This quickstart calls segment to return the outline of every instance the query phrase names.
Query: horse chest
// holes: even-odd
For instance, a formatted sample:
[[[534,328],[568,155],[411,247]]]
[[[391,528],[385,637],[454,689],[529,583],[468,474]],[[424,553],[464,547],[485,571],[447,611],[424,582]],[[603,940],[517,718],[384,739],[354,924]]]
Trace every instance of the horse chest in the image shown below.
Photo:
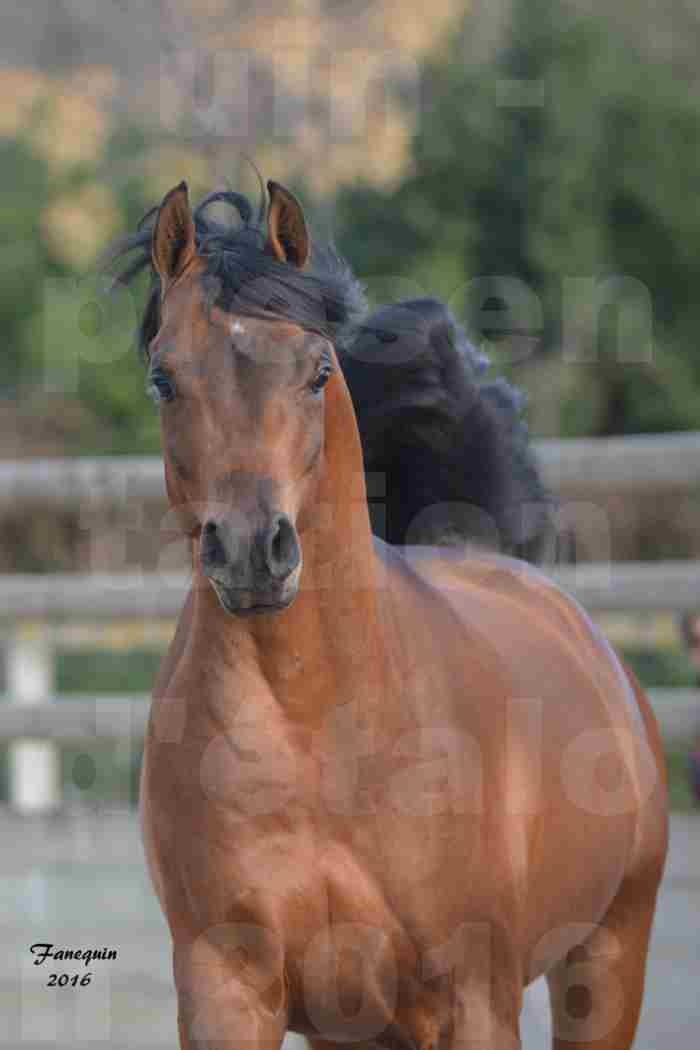
[[[382,1045],[415,1045],[416,1031],[436,1032],[443,1023],[446,1005],[437,983],[428,988],[422,978],[423,957],[417,940],[411,935],[402,915],[397,912],[384,886],[360,854],[336,840],[317,844],[315,870],[319,879],[314,886],[314,898],[306,901],[306,915],[315,915],[316,925],[302,930],[289,926],[285,932],[291,999],[290,1027],[297,1031],[329,1039],[364,1041],[381,1038]]]

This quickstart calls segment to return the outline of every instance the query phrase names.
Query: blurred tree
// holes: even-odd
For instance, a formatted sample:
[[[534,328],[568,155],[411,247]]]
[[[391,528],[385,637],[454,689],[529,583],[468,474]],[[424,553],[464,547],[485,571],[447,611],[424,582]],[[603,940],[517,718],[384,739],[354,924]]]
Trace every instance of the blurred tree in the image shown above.
[[[390,190],[364,183],[346,187],[338,196],[336,235],[376,301],[433,293],[447,300],[477,340],[533,395],[537,429],[573,434],[653,431],[700,426],[700,356],[694,350],[700,303],[694,292],[700,277],[700,212],[696,205],[700,135],[700,93],[692,86],[687,41],[700,38],[700,15],[679,2],[668,7],[684,46],[645,48],[619,14],[579,0],[503,0],[512,7],[497,42],[481,47],[482,5],[474,0],[472,10],[433,55],[423,70],[422,106],[405,177]],[[6,453],[130,451],[157,449],[157,418],[142,393],[143,375],[129,342],[137,306],[128,296],[108,305],[90,271],[98,250],[116,234],[132,228],[142,213],[185,173],[191,178],[201,157],[183,157],[182,146],[127,123],[109,124],[85,95],[78,100],[48,77],[32,92],[17,71],[3,82],[6,100],[23,91],[43,101],[10,128],[4,111],[0,149],[3,176],[0,317],[6,337],[1,389],[0,438]]]
[[[366,184],[347,185],[337,197],[338,239],[372,291],[399,293],[413,286],[447,299],[475,337],[526,386],[540,385],[540,400],[561,405],[551,426],[569,434],[602,434],[700,427],[700,356],[695,352],[694,333],[700,320],[700,302],[692,292],[700,277],[700,213],[695,203],[700,171],[700,98],[667,57],[642,52],[606,11],[596,8],[583,14],[565,0],[513,0],[508,31],[495,60],[465,62],[474,11],[424,67],[424,107],[413,139],[411,172],[392,190],[379,191]]]
[[[158,422],[144,394],[143,370],[133,347],[138,305],[130,295],[106,296],[106,282],[93,269],[99,252],[116,233],[131,229],[153,199],[143,174],[146,137],[129,126],[111,132],[98,156],[57,166],[40,146],[55,117],[50,104],[43,101],[35,110],[27,126],[0,139],[0,159],[4,180],[0,219],[5,239],[0,264],[0,322],[6,335],[0,394],[3,404],[0,438],[5,455],[61,454],[157,450]],[[114,181],[112,174],[117,162],[127,174]]]
[[[40,309],[42,274],[49,270],[50,265],[40,231],[41,210],[38,204],[47,197],[48,175],[47,164],[34,155],[29,145],[17,138],[0,139],[0,166],[3,172],[3,191],[0,201],[0,227],[3,231],[3,251],[0,257],[0,318],[5,336],[2,387],[7,392],[24,376],[31,374],[33,362],[24,337],[24,328],[29,318]]]

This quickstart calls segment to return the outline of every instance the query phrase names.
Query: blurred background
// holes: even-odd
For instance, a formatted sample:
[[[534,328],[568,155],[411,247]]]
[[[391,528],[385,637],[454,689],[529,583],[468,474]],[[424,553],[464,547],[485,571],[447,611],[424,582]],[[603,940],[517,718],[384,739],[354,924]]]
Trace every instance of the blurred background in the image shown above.
[[[700,9],[690,0],[596,4],[589,0],[294,0],[153,0],[25,0],[0,14],[0,232],[0,321],[5,338],[0,394],[0,821],[9,848],[0,870],[1,916],[13,933],[0,973],[0,1004],[9,1017],[8,1046],[99,1040],[113,1046],[174,1045],[167,941],[143,872],[135,813],[146,698],[181,601],[185,555],[169,525],[162,487],[157,414],[147,397],[133,336],[144,288],[106,298],[97,260],[184,176],[194,198],[223,185],[259,193],[250,157],[264,175],[287,183],[303,200],[320,235],[333,237],[377,303],[425,294],[443,298],[494,365],[528,393],[527,417],[546,479],[560,499],[560,524],[571,540],[547,553],[551,567],[588,607],[651,690],[668,745],[676,838],[652,978],[653,996],[638,1045],[652,1047],[660,1036],[685,1038],[699,1019],[690,981],[698,976],[699,847],[688,763],[700,726],[700,566],[700,295]],[[69,944],[81,942],[75,930],[124,947],[121,968],[88,997],[49,993],[25,966],[28,938],[57,941],[62,928]],[[543,1045],[544,1008],[536,993],[532,1007],[534,1045]]]

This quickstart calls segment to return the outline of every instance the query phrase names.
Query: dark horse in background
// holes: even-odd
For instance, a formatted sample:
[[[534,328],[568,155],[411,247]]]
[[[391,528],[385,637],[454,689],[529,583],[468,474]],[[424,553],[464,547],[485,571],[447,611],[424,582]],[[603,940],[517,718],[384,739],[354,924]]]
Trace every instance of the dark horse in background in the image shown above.
[[[661,743],[648,701],[584,612],[530,565],[487,548],[520,552],[538,540],[545,503],[510,390],[480,379],[481,364],[442,305],[425,299],[365,314],[360,286],[334,251],[311,242],[301,207],[289,191],[269,182],[269,206],[256,215],[245,197],[215,193],[192,214],[184,184],[174,189],[116,254],[135,253],[121,279],[150,266],[154,281],[140,330],[151,395],[159,403],[168,495],[192,544],[193,582],[155,689],[142,771],[142,824],[149,869],[171,931],[181,1047],[277,1050],[287,1030],[303,1033],[317,1049],[333,1043],[416,1050],[517,1048],[523,989],[541,974],[549,981],[556,1050],[630,1050],[641,1005],[647,948],[667,845],[667,801]],[[384,540],[372,535],[363,471],[386,480]],[[411,546],[417,540],[464,536],[478,542],[449,547]],[[233,207],[237,224],[214,217],[213,204]]]
[[[357,415],[370,498],[376,491],[377,503],[369,502],[373,533],[393,544],[451,543],[468,541],[536,561],[556,538],[550,512],[555,505],[543,486],[529,446],[527,428],[521,416],[522,394],[503,379],[480,381],[490,362],[473,348],[445,305],[433,299],[418,299],[380,308],[347,331],[337,342],[338,355]]]

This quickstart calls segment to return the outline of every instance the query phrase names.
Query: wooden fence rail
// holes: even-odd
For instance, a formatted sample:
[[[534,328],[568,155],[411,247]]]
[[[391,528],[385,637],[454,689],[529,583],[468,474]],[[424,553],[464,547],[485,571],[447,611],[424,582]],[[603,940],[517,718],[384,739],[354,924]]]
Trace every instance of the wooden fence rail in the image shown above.
[[[588,439],[541,440],[533,443],[547,485],[557,492],[583,491],[591,495],[613,489],[617,492],[647,490],[651,487],[657,492],[700,487],[700,432]],[[62,458],[0,461],[0,507],[39,503],[65,509],[89,501],[91,505],[165,500],[162,460],[158,457],[120,456],[92,458]]]
[[[143,735],[146,706],[143,701],[103,698],[90,701],[54,700],[54,650],[59,627],[68,621],[102,622],[159,618],[173,621],[181,608],[188,579],[181,575],[58,575],[0,576],[0,631],[5,637],[8,701],[0,705],[0,738],[10,740],[10,785],[12,802],[21,812],[41,812],[55,807],[60,796],[59,758],[55,741],[91,737],[120,738]],[[700,606],[700,564],[695,562],[663,562],[659,563],[564,566],[551,567],[550,576],[591,611],[677,611]],[[693,693],[677,693],[660,699],[656,705],[664,732],[669,739],[681,739],[696,731],[700,699]]]
[[[142,734],[145,723],[145,701],[103,697],[92,701],[54,700],[54,650],[58,634],[71,620],[102,624],[140,620],[148,622],[172,621],[180,611],[187,583],[185,576],[172,574],[127,573],[119,575],[31,575],[0,576],[0,633],[5,639],[8,703],[0,703],[0,739],[11,740],[10,779],[13,802],[21,811],[40,811],[54,805],[58,795],[58,760],[55,741],[101,735]],[[700,489],[700,433],[534,443],[547,486],[559,493],[592,499],[610,492],[654,491],[654,495]],[[165,501],[162,461],[157,457],[106,457],[95,458],[0,461],[0,510],[19,507],[28,512],[36,505],[62,510],[80,507],[127,507],[131,504]],[[593,612],[679,612],[700,607],[700,562],[669,561],[650,564],[626,563],[550,567],[550,576]],[[666,733],[684,737],[694,715],[696,695],[676,693],[656,705]]]
[[[125,573],[121,574],[102,574],[0,575],[0,620],[32,620],[156,618],[174,618],[181,609],[188,578],[180,574]],[[692,610],[700,606],[700,561],[664,561],[651,563],[589,563],[544,567],[543,571],[589,610],[600,612],[626,611],[639,612]]]
[[[150,701],[147,696],[128,695],[120,697],[69,698],[63,697],[51,697],[42,703],[30,707],[13,704],[10,696],[0,700],[0,741],[13,741],[19,738],[60,743],[84,743],[94,740],[124,741],[128,738],[139,744],[145,735]],[[684,745],[700,731],[700,689],[651,689],[650,697],[666,743],[671,746]]]

